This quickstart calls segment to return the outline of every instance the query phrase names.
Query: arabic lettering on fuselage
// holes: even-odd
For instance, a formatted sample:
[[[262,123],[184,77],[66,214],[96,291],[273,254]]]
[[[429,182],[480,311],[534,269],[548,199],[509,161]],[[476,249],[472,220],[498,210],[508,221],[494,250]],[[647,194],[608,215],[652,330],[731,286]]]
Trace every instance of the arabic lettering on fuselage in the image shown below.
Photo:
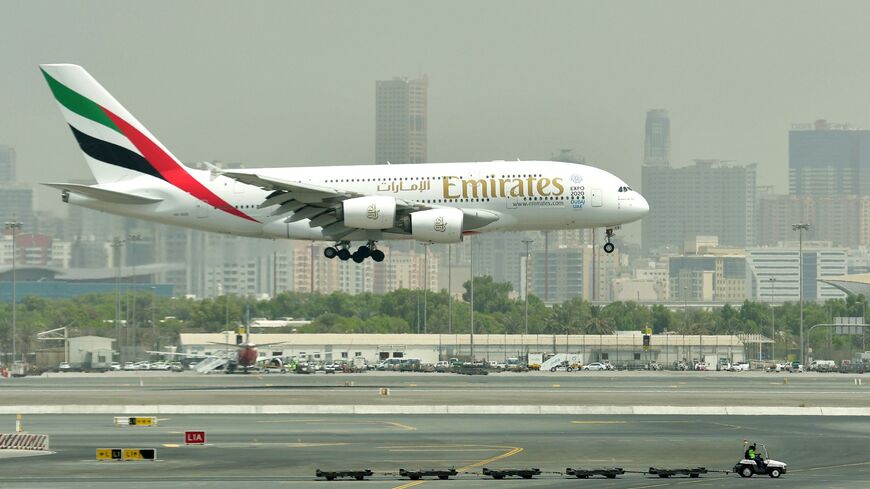
[[[475,198],[505,198],[561,196],[565,194],[565,189],[562,178],[558,177],[553,178],[545,177],[505,178],[490,177],[475,179],[456,176],[446,176],[441,178],[442,182],[442,199],[449,200]],[[377,192],[424,192],[432,189],[432,180],[423,178],[421,179],[398,179],[394,181],[382,182],[377,185]]]
[[[395,193],[407,191],[416,191],[423,192],[431,189],[431,180],[421,179],[413,180],[404,180],[384,182],[378,184],[377,189],[378,192],[390,192]]]

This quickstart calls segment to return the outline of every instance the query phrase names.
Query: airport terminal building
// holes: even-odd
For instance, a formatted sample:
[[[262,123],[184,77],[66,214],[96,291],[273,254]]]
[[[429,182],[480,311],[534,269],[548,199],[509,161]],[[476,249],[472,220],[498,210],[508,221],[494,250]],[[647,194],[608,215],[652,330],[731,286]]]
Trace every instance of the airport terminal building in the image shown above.
[[[615,335],[553,335],[541,334],[519,335],[474,335],[474,356],[479,360],[504,361],[508,358],[526,359],[529,354],[541,353],[546,354],[570,353],[582,355],[583,362],[608,361],[615,365],[642,365],[652,361],[667,366],[680,361],[703,361],[710,362],[725,359],[730,362],[740,362],[755,356],[740,337],[732,335],[694,335],[664,334],[652,335],[648,349],[644,350],[642,333],[622,332]],[[430,364],[451,358],[470,359],[473,339],[468,334],[251,334],[250,341],[256,344],[272,344],[259,352],[261,356],[281,356],[290,359],[324,362],[351,360],[356,357],[363,357],[371,365],[390,358],[412,358]],[[217,355],[224,349],[219,343],[235,343],[235,332],[219,333],[181,333],[179,353]]]

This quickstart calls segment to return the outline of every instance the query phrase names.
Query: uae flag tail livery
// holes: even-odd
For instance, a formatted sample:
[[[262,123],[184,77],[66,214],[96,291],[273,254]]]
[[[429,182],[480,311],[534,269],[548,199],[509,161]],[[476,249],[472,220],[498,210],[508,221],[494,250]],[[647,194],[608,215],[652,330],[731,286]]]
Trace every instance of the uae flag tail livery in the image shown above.
[[[187,168],[81,66],[68,64],[44,64],[39,67],[63,115],[82,151],[85,159],[98,184],[110,184],[147,175],[166,182],[208,204],[213,207],[249,220],[254,220],[239,211],[209,190],[189,172]]]

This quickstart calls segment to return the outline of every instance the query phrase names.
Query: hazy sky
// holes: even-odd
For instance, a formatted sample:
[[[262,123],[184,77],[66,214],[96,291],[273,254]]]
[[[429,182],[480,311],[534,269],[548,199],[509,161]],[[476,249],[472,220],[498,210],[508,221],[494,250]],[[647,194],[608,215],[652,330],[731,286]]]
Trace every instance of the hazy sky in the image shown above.
[[[760,182],[787,192],[787,131],[792,123],[824,118],[870,129],[870,2],[776,1],[636,1],[566,2],[452,1],[243,2],[209,1],[73,1],[53,2],[0,0],[0,142],[18,150],[20,180],[33,182],[86,177],[88,170],[36,66],[43,62],[80,63],[183,161],[243,161],[249,166],[367,163],[374,159],[374,82],[396,76],[429,75],[429,160],[545,159],[560,148],[570,148],[639,187],[645,110],[665,107],[671,114],[673,164],[680,166],[695,158],[717,158],[760,163]],[[56,192],[45,192],[40,208],[56,207]]]

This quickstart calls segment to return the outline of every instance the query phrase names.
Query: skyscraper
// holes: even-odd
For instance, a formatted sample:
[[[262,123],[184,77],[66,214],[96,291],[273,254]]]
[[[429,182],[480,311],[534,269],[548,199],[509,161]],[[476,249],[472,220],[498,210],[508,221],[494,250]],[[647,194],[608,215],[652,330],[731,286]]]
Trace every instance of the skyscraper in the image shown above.
[[[795,125],[789,133],[789,191],[790,195],[820,197],[838,197],[844,195],[870,195],[870,131],[853,129],[846,124],[833,124],[823,120],[817,120],[814,124]]]
[[[425,76],[420,79],[395,78],[376,82],[376,163],[381,164],[389,162],[394,164],[427,162],[427,96],[428,80]]]
[[[726,164],[718,160],[695,160],[695,165],[679,168],[644,166],[642,173],[643,192],[650,205],[651,213],[643,220],[642,233],[643,248],[647,250],[670,248],[675,251],[683,247],[684,242],[696,236],[717,236],[721,245],[745,247],[755,245],[756,213],[756,165],[739,166]]]
[[[16,154],[14,148],[4,145],[0,145],[0,185],[14,183],[16,180]]]
[[[644,157],[644,165],[657,166],[669,166],[670,162],[670,123],[667,111],[663,109],[652,109],[647,112],[645,126]]]

